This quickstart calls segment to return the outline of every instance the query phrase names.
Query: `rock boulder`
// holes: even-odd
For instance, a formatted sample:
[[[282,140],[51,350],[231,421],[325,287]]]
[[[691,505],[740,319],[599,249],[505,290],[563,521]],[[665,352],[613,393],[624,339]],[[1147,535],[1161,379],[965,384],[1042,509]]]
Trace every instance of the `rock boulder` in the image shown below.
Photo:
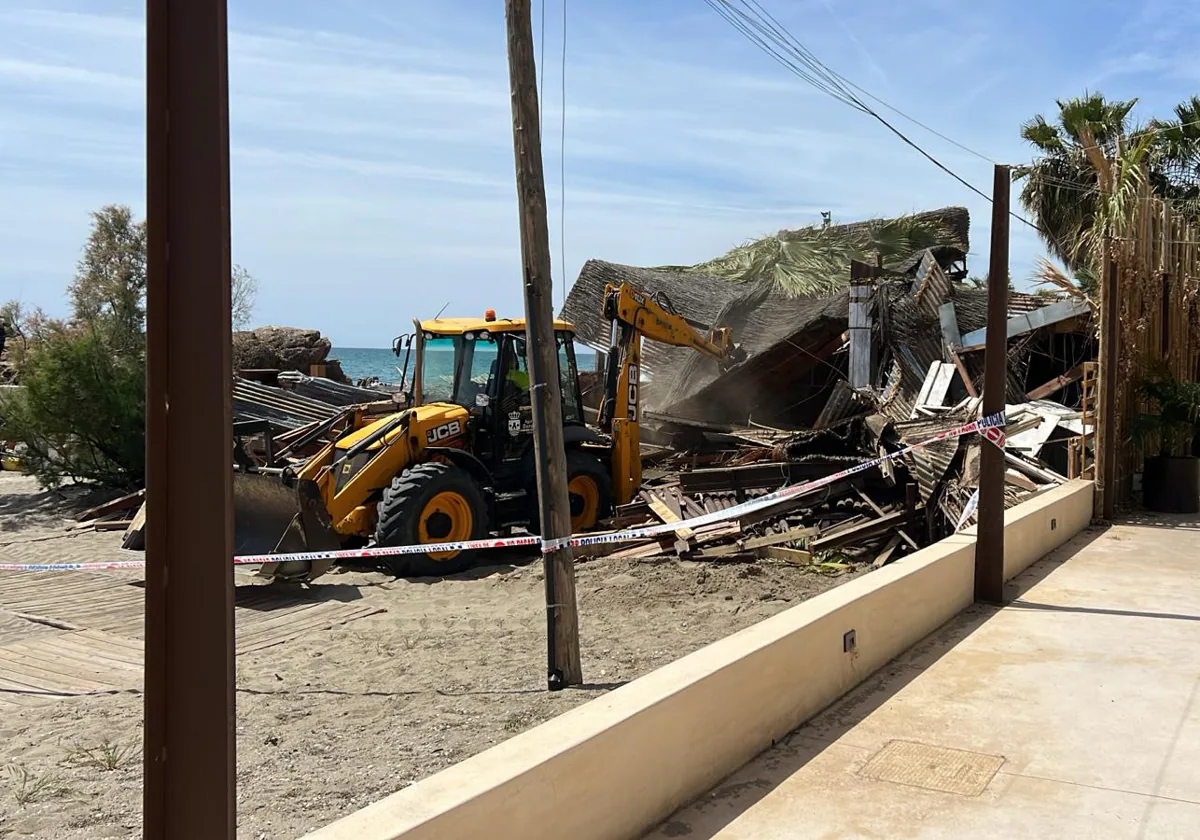
[[[312,365],[324,364],[331,348],[330,340],[322,336],[319,331],[280,326],[267,326],[248,331],[240,331],[233,334],[232,350],[235,369],[264,369],[295,370],[308,374]]]

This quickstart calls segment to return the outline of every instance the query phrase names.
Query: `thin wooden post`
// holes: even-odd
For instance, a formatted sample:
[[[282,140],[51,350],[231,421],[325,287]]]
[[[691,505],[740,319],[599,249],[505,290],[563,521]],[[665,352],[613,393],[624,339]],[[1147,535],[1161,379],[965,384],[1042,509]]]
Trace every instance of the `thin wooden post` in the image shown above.
[[[542,155],[530,0],[505,0],[516,172],[523,271],[536,472],[542,538],[549,543],[570,535],[571,530],[560,377],[553,319],[551,264]],[[544,573],[547,616],[548,686],[551,691],[582,683],[575,584],[572,548],[562,547],[544,553]]]
[[[1005,411],[1007,376],[1007,320],[1009,257],[1009,234],[1011,177],[1008,166],[996,165],[994,175],[991,251],[988,284],[988,309],[986,335],[984,384],[982,398],[982,414],[988,416]],[[986,440],[982,445],[980,465],[978,520],[974,588],[976,600],[994,603],[1003,603],[1004,564],[1005,461],[1003,451]]]

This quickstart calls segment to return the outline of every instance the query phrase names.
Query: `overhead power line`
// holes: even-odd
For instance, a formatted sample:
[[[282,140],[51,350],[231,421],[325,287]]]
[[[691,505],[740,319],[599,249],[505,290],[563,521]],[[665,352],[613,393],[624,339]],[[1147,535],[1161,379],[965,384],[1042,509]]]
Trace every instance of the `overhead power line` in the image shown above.
[[[914,141],[862,100],[854,91],[860,91],[866,96],[943,139],[981,159],[994,163],[990,158],[934,130],[890,105],[826,66],[757,0],[704,0],[705,3],[749,40],[795,74],[826,94],[874,118],[901,140],[963,186],[990,203],[992,197],[968,181]],[[1054,241],[1053,235],[1014,211],[1009,210],[1012,217]]]

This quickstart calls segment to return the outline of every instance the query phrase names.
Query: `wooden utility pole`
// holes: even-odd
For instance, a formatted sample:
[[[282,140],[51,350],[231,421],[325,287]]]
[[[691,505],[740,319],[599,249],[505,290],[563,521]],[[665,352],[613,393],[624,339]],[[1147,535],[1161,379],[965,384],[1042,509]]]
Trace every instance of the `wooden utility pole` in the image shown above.
[[[543,540],[553,541],[570,535],[571,527],[558,354],[553,326],[551,266],[530,0],[505,0],[520,230],[539,513]],[[544,574],[547,615],[548,686],[551,691],[582,683],[573,556],[573,549],[564,546],[544,554]]]
[[[1005,411],[1007,376],[1007,312],[1008,298],[1011,177],[1009,167],[997,164],[994,174],[994,184],[990,262],[988,280],[988,304],[982,413],[985,417]],[[983,441],[981,454],[974,590],[976,600],[998,604],[1003,602],[1004,564],[1005,453],[991,442]]]
[[[1111,521],[1115,516],[1116,494],[1116,461],[1117,457],[1116,424],[1117,403],[1116,399],[1119,319],[1117,290],[1118,282],[1118,267],[1113,255],[1113,243],[1110,237],[1105,243],[1100,301],[1101,317],[1100,330],[1099,407],[1095,443],[1096,480],[1098,492],[1094,510],[1102,520]]]

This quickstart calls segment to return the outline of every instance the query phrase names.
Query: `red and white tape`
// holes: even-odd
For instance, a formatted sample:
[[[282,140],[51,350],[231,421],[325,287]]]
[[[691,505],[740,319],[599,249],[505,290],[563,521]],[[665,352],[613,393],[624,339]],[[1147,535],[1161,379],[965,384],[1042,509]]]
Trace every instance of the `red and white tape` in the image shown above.
[[[936,442],[978,432],[996,446],[1003,448],[1005,416],[999,413],[936,434],[922,441],[824,477],[800,484],[788,486],[720,511],[675,522],[600,534],[578,535],[551,540],[535,536],[506,537],[468,541],[327,551],[274,554],[241,555],[233,558],[233,565],[261,565],[266,563],[364,559],[377,557],[504,548],[540,546],[544,554],[566,547],[583,547],[632,541],[659,536],[686,528],[693,529],[735,518],[773,505],[782,500],[803,494],[896,459]],[[94,563],[25,564],[0,564],[0,571],[93,571],[145,567],[144,559]]]

